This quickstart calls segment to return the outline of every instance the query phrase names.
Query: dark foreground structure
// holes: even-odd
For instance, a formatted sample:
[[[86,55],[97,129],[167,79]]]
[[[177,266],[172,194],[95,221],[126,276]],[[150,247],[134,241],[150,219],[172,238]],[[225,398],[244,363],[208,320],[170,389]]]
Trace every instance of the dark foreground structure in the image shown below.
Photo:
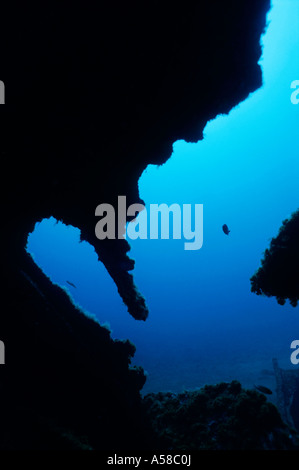
[[[36,222],[51,216],[80,229],[82,239],[90,243],[114,280],[128,311],[135,319],[145,320],[148,314],[145,300],[135,285],[131,272],[135,264],[128,256],[129,246],[125,240],[98,240],[95,236],[95,207],[101,203],[116,204],[118,195],[126,195],[128,204],[139,202],[137,180],[148,164],[161,164],[171,155],[173,142],[179,139],[195,142],[201,139],[205,123],[220,113],[226,113],[261,85],[262,79],[258,61],[261,55],[260,38],[265,26],[270,0],[234,1],[152,2],[103,2],[41,3],[33,7],[23,2],[2,8],[0,77],[6,85],[6,105],[1,107],[1,126],[0,130],[2,223],[1,238],[2,256],[0,338],[5,344],[5,365],[0,365],[0,446],[4,449],[153,449],[165,444],[165,436],[161,436],[162,417],[153,402],[166,401],[173,410],[172,396],[142,399],[140,394],[145,378],[143,370],[129,367],[135,346],[128,342],[113,341],[108,331],[78,310],[61,289],[50,282],[25,251],[26,241]],[[188,411],[179,413],[178,433],[169,437],[168,446],[192,448],[196,442],[211,448],[226,447],[225,430],[238,431],[225,424],[237,412],[239,425],[246,429],[246,447],[285,448],[294,446],[294,439],[286,439],[285,429],[275,408],[267,405],[256,391],[249,394],[234,384],[208,390],[213,396],[209,406],[205,399],[207,391],[187,399],[187,406],[202,410],[195,416],[196,440],[189,433]],[[244,400],[250,401],[253,412],[269,416],[266,427],[255,440],[257,423],[249,423]],[[230,407],[231,394],[238,394],[239,408]],[[220,436],[213,436],[208,429],[222,424]],[[242,445],[236,440],[232,440],[236,448]],[[178,397],[180,407],[185,397]],[[166,419],[173,419],[168,411]]]
[[[289,219],[284,220],[277,236],[272,238],[269,248],[266,249],[260,267],[251,279],[251,290],[258,295],[275,296],[279,304],[284,305],[287,299],[292,306],[296,307],[299,300],[299,210],[293,213]]]

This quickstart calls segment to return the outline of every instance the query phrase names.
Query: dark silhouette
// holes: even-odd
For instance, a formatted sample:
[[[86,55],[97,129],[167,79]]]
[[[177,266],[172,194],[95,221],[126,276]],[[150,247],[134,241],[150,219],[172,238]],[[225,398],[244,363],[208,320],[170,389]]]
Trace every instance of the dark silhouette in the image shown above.
[[[251,278],[251,291],[258,295],[275,296],[279,305],[284,305],[288,298],[291,305],[295,307],[299,300],[299,209],[288,219],[284,220],[277,236],[272,239],[269,248],[265,250],[264,257],[261,262],[261,266]]]
[[[76,285],[71,282],[67,280],[66,282],[70,285],[75,288],[77,288]]]
[[[223,232],[227,235],[230,233],[230,230],[229,230],[227,225],[225,223],[222,227]]]
[[[272,394],[272,392],[269,388],[262,385],[254,385],[254,388],[259,391],[265,394],[270,394],[268,395]]]
[[[173,143],[181,138],[192,143],[202,138],[205,124],[217,115],[226,113],[262,85],[260,36],[264,31],[270,0],[190,2],[104,0],[100,2],[47,2],[2,2],[0,40],[1,47],[0,78],[5,83],[6,105],[1,107],[0,124],[1,175],[6,184],[1,184],[1,215],[4,225],[1,235],[1,298],[0,335],[7,348],[7,362],[0,369],[0,447],[5,449],[88,448],[121,450],[153,448],[150,420],[143,411],[140,391],[145,381],[143,369],[129,366],[136,347],[128,341],[112,341],[109,331],[84,314],[74,305],[64,290],[52,284],[25,251],[28,233],[33,231],[36,222],[51,216],[80,229],[81,239],[90,243],[112,277],[129,312],[135,319],[146,320],[148,312],[145,300],[136,287],[131,272],[135,262],[128,257],[130,247],[126,240],[98,240],[95,235],[95,207],[105,202],[116,206],[118,195],[126,195],[128,205],[139,202],[138,179],[148,164],[162,164],[171,156]]]

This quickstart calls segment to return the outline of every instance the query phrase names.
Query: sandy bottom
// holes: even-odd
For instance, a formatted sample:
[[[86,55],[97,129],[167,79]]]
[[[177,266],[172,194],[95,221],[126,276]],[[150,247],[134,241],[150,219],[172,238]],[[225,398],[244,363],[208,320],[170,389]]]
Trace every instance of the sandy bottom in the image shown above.
[[[188,354],[173,355],[172,358],[168,357],[151,357],[149,371],[145,366],[144,368],[147,374],[147,381],[142,391],[143,396],[148,393],[161,391],[180,392],[184,390],[197,390],[207,384],[215,384],[223,381],[228,382],[234,380],[238,380],[244,388],[253,389],[255,385],[263,385],[267,387],[272,391],[272,395],[267,395],[268,400],[277,405],[276,385],[276,381],[271,357],[265,352],[247,358],[229,354],[226,358],[206,355],[205,357],[201,356],[191,358]],[[291,369],[292,365],[284,350],[282,356],[276,355],[280,367],[284,369]]]

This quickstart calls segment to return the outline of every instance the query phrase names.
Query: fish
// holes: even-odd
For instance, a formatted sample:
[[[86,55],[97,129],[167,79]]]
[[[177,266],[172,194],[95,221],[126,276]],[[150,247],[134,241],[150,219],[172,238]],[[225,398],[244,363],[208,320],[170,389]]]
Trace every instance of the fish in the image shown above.
[[[230,230],[229,230],[227,225],[225,223],[222,227],[223,232],[227,235],[230,233]]]
[[[254,385],[255,389],[256,389],[261,392],[265,394],[271,395],[272,393],[272,392],[269,388],[262,385]]]
[[[67,280],[65,281],[70,285],[75,288],[77,288],[76,285],[75,285],[71,282]]]

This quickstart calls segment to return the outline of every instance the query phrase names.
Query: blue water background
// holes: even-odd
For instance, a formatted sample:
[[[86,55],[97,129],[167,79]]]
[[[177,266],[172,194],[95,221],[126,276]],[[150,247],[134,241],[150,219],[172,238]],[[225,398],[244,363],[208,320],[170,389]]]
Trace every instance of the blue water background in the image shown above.
[[[264,86],[231,111],[228,116],[221,116],[206,125],[203,141],[193,144],[182,141],[174,142],[172,157],[161,168],[149,164],[139,181],[140,194],[148,208],[150,203],[202,203],[204,208],[203,247],[197,251],[185,251],[183,240],[135,240],[130,242],[131,248],[130,256],[136,260],[134,275],[136,284],[145,297],[150,310],[150,316],[146,322],[135,321],[127,312],[114,284],[103,265],[99,263],[92,247],[85,242],[79,243],[79,230],[51,219],[39,223],[28,239],[28,250],[52,280],[65,288],[76,302],[102,323],[109,322],[113,338],[130,339],[137,349],[133,364],[142,365],[148,374],[144,392],[164,390],[180,391],[185,388],[192,389],[200,387],[204,384],[237,379],[246,387],[252,387],[254,383],[261,383],[275,389],[272,362],[273,357],[278,358],[281,366],[287,368],[299,368],[290,363],[290,343],[299,337],[299,307],[279,306],[273,298],[258,297],[250,292],[250,278],[259,266],[264,251],[284,220],[299,207],[299,157],[298,140],[299,106],[291,103],[291,82],[299,79],[299,2],[295,0],[275,0],[268,16],[269,25],[263,39],[263,56],[261,62]],[[232,232],[226,237],[221,228],[225,222]],[[66,280],[75,284],[76,288],[69,285]]]

